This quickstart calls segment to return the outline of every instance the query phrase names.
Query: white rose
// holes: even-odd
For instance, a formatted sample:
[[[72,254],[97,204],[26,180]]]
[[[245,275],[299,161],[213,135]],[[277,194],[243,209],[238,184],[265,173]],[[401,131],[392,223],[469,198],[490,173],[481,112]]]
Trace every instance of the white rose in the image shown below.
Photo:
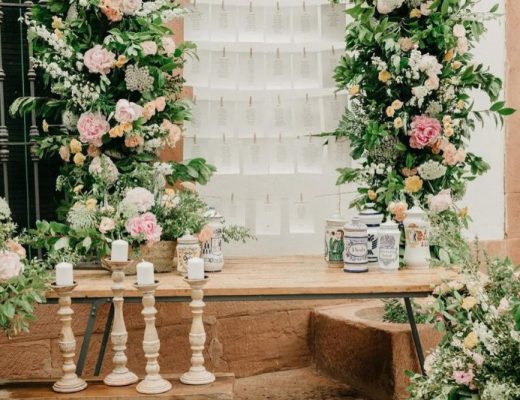
[[[459,37],[457,41],[457,50],[460,55],[464,55],[468,50],[468,41],[466,37]]]
[[[440,82],[440,81],[437,75],[433,74],[430,74],[428,78],[425,82],[425,86],[430,90],[436,90],[439,88]]]
[[[19,276],[23,269],[23,264],[22,264],[20,256],[14,252],[10,251],[2,251],[0,254],[0,281],[7,280]]]
[[[453,202],[449,188],[441,191],[437,195],[430,197],[428,202],[430,211],[437,213],[444,211],[450,208]]]
[[[161,39],[162,44],[161,42],[163,48],[166,55],[171,56],[174,52],[176,48],[176,46],[175,42],[172,37],[168,36],[166,36]]]
[[[377,11],[381,14],[388,14],[398,8],[403,4],[404,0],[377,0]]]
[[[132,15],[136,13],[137,11],[141,9],[142,4],[142,0],[123,0],[121,6],[121,10],[124,14],[128,15]]]
[[[125,99],[120,99],[116,104],[116,108],[114,118],[120,123],[130,123],[138,119],[142,116],[143,112],[143,108],[135,103],[129,101]]]
[[[141,43],[141,46],[142,50],[145,55],[155,55],[157,52],[158,47],[156,43],[153,41],[145,41]]]
[[[141,187],[137,187],[129,190],[126,194],[125,198],[123,199],[123,203],[128,204],[133,207],[139,212],[145,212],[150,210],[155,203],[154,195],[146,189]]]
[[[115,227],[115,222],[112,218],[104,217],[103,217],[100,222],[99,227],[99,231],[104,234],[108,232],[113,230]]]
[[[430,8],[433,2],[431,1],[427,1],[426,3],[422,3],[420,7],[421,14],[424,16],[428,16],[431,14],[431,10]]]
[[[457,38],[461,38],[466,36],[466,30],[464,26],[460,24],[456,24],[453,28],[453,33]]]

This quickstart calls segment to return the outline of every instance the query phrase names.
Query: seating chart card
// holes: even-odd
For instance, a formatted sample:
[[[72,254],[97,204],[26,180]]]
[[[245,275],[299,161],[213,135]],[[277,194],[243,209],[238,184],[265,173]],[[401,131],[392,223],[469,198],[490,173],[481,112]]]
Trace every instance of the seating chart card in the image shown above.
[[[280,2],[276,2],[275,7],[265,7],[265,41],[272,43],[291,43],[291,22],[290,7],[281,7]]]
[[[316,7],[308,7],[303,0],[301,7],[297,7],[293,8],[292,16],[293,26],[293,34],[294,42],[299,43],[312,42],[318,35],[318,11]]]
[[[311,234],[315,232],[314,226],[314,222],[311,204],[309,202],[305,202],[302,200],[291,204],[290,208],[289,217],[289,232],[296,234]]]
[[[248,6],[238,7],[238,40],[241,42],[263,42],[264,40],[265,23],[264,14],[264,7],[253,6],[253,1],[250,1]]]
[[[281,231],[281,209],[279,201],[274,202],[269,199],[258,199],[256,202],[256,235],[280,235]]]
[[[237,36],[237,11],[235,6],[227,5],[222,1],[221,3],[212,5],[210,10],[211,20],[209,25],[210,27],[210,39],[214,42],[231,42],[236,40]]]

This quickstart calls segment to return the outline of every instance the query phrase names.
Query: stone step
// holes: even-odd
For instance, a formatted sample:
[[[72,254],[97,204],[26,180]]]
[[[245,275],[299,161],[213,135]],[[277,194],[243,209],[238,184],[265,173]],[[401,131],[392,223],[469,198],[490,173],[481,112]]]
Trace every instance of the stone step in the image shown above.
[[[197,386],[185,385],[179,382],[179,375],[162,375],[172,382],[173,388],[168,392],[151,396],[139,394],[135,388],[136,384],[123,387],[111,387],[104,385],[100,379],[88,380],[88,387],[80,392],[69,394],[58,394],[52,390],[53,381],[41,380],[36,382],[20,381],[0,382],[0,399],[54,400],[137,400],[154,398],[160,400],[233,400],[233,390],[235,378],[233,374],[217,374],[217,379],[213,384]]]
[[[338,306],[329,306],[315,309],[311,318],[310,344],[316,365],[319,370],[349,385],[374,400],[399,400],[408,398],[406,390],[408,379],[405,375],[405,370],[419,371],[419,365],[408,324],[397,324],[382,322],[383,308],[382,301],[361,301]],[[431,326],[420,326],[419,332],[425,352],[434,347],[443,336]]]

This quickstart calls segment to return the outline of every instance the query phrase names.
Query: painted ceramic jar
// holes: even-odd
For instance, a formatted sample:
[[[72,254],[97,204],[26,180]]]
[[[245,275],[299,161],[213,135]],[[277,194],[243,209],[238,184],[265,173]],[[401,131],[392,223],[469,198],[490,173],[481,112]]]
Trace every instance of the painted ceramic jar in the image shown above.
[[[366,225],[361,223],[359,217],[354,217],[351,223],[347,223],[344,227],[344,243],[345,243],[343,256],[344,264],[344,272],[368,272],[368,250],[367,246],[368,236]]]
[[[380,269],[384,271],[397,271],[399,268],[399,259],[400,241],[401,233],[397,224],[390,217],[386,222],[380,225],[378,236],[378,260]]]
[[[206,215],[209,219],[208,226],[212,229],[213,233],[211,239],[203,243],[202,244],[202,257],[204,260],[204,267],[206,272],[218,272],[222,270],[224,263],[224,258],[222,248],[222,231],[223,227],[222,220],[222,215],[213,208],[210,208]]]
[[[324,231],[325,259],[330,267],[340,267],[343,265],[344,241],[344,225],[346,224],[346,220],[342,217],[340,213],[336,213],[326,219],[325,232]]]
[[[422,208],[415,206],[406,212],[406,217],[403,222],[405,230],[405,236],[406,240],[405,245],[404,261],[407,266],[412,269],[425,269],[429,267],[430,259],[429,235],[430,225],[426,212]]]
[[[181,237],[177,241],[177,272],[183,275],[187,274],[187,264],[189,259],[197,257],[200,257],[201,251],[201,247],[197,238],[193,235],[187,233]]]
[[[378,261],[378,233],[379,227],[383,219],[383,214],[379,212],[374,209],[374,203],[367,203],[365,209],[360,212],[359,217],[361,222],[367,226],[368,242],[367,240],[368,262],[370,263],[374,263]]]

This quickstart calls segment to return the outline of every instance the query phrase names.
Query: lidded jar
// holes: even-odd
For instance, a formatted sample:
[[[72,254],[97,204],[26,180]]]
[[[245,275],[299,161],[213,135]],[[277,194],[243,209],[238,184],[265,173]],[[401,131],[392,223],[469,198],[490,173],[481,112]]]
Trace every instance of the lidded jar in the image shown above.
[[[403,222],[405,230],[405,236],[406,240],[405,245],[404,261],[407,267],[414,269],[424,269],[429,268],[431,255],[430,254],[429,239],[430,223],[424,210],[418,206],[415,206],[406,212],[406,217]]]
[[[198,238],[188,232],[186,232],[182,237],[178,238],[176,252],[177,250],[177,272],[184,275],[187,273],[187,266],[188,260],[192,258],[196,258],[200,257],[201,247],[199,243]]]
[[[218,272],[222,270],[224,263],[224,258],[222,248],[222,237],[223,231],[222,215],[216,211],[212,206],[207,212],[206,216],[209,220],[208,225],[212,230],[212,237],[207,241],[202,244],[202,257],[204,260],[204,267],[206,272]]]
[[[344,231],[343,229],[346,221],[338,211],[327,219],[326,220],[324,236],[325,248],[325,259],[329,264],[330,267],[340,267],[343,265],[344,241]]]
[[[395,223],[389,216],[386,222],[382,223],[380,226],[378,234],[378,260],[380,269],[384,271],[397,271],[399,268],[399,256],[401,232],[397,223]]]
[[[359,217],[354,217],[351,223],[347,223],[344,227],[344,241],[345,245],[343,258],[344,262],[344,272],[368,272],[368,250],[367,246],[368,234],[366,225],[362,224]]]
[[[368,262],[370,263],[377,262],[378,258],[378,239],[377,235],[378,233],[379,227],[383,219],[384,215],[374,209],[374,203],[367,203],[364,208],[359,214],[360,221],[367,226],[368,239],[367,240]]]

